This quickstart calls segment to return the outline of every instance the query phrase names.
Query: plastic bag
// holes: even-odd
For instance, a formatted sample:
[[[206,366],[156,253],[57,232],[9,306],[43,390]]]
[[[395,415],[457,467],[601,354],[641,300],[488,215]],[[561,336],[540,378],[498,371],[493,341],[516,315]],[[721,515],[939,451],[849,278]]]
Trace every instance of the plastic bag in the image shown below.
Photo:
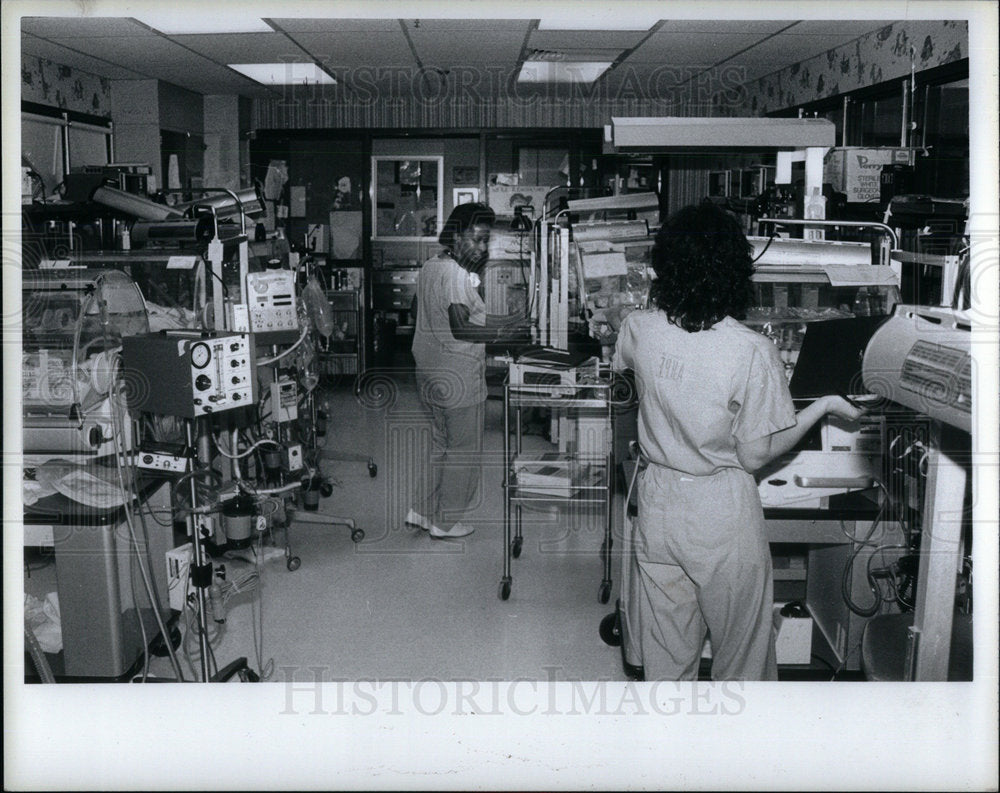
[[[302,299],[306,306],[309,318],[316,330],[324,337],[328,337],[333,333],[335,325],[332,309],[315,275],[310,275],[302,293]]]

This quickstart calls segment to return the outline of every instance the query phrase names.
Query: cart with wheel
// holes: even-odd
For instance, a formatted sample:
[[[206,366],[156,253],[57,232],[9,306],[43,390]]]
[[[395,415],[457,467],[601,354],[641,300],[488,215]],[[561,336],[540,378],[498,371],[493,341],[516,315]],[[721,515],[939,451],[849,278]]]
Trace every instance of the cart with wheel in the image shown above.
[[[593,506],[603,510],[602,577],[598,591],[600,603],[608,603],[611,592],[611,540],[614,481],[611,443],[595,444],[595,449],[532,453],[524,451],[522,441],[522,410],[526,408],[550,408],[569,415],[582,413],[599,417],[609,437],[612,425],[612,386],[610,372],[605,368],[597,367],[592,375],[571,386],[511,384],[509,376],[504,385],[504,494],[503,573],[500,583],[499,597],[506,601],[510,596],[513,581],[511,560],[519,558],[523,550],[523,509],[535,505],[572,502],[576,506]]]
[[[628,449],[632,458],[621,463],[629,483],[623,505],[623,528],[620,575],[620,595],[615,604],[615,610],[603,618],[599,627],[599,633],[605,644],[621,647],[623,669],[628,677],[638,680],[645,679],[639,642],[639,622],[637,610],[635,588],[638,574],[636,556],[634,550],[634,522],[639,518],[635,494],[635,486],[641,466],[637,443],[632,443]]]

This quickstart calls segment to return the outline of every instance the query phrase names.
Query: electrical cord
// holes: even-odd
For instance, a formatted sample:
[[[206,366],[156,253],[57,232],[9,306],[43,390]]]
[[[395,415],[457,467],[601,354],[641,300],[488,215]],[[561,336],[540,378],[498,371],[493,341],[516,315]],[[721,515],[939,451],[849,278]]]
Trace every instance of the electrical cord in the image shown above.
[[[308,334],[308,326],[304,324],[302,331],[297,341],[285,350],[270,358],[258,359],[255,362],[257,366],[263,366],[272,364],[285,357],[295,350],[304,341]]]
[[[267,438],[259,440],[244,452],[235,454],[228,453],[222,449],[217,434],[212,433],[211,437],[218,453],[224,457],[231,459],[242,459],[248,456],[254,452],[256,448],[266,444],[270,444],[280,449],[282,447],[275,441]]]
[[[169,632],[160,614],[158,594],[151,576],[143,563],[131,510],[132,498],[137,496],[131,490],[126,488],[122,471],[125,454],[119,443],[124,433],[124,425],[121,415],[117,412],[120,408],[117,399],[119,393],[120,353],[114,356],[111,363],[113,373],[109,398],[112,420],[112,437],[115,449],[115,464],[119,485],[125,500],[124,511],[130,537],[145,589],[154,617],[165,643],[170,661],[178,680],[183,681],[183,675],[171,645]],[[148,673],[148,650],[149,644],[141,614],[135,597],[134,582],[132,595],[143,639],[144,667],[144,681]],[[140,509],[139,513],[147,539],[146,548],[149,553],[148,533]],[[130,563],[130,579],[133,574]],[[130,485],[135,480],[130,478]]]
[[[262,681],[270,679],[273,673],[275,664],[273,657],[268,659],[265,664],[262,659],[263,653],[263,600],[259,587],[255,587],[251,601],[251,622],[253,634],[254,648],[260,678]],[[260,561],[263,551],[263,534],[258,539],[259,552],[255,553],[254,558],[255,568],[258,580],[260,575]]]
[[[776,226],[772,224],[772,228],[767,242],[761,251],[751,262],[752,266],[754,264],[762,258],[769,248],[771,244],[776,237]]]

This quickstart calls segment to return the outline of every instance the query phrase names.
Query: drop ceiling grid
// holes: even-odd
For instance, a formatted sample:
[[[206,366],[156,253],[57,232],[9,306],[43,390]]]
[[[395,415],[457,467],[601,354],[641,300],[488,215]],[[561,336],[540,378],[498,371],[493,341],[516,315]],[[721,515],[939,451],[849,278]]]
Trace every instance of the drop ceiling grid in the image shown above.
[[[127,68],[148,73],[159,65],[171,68],[189,68],[193,70],[201,69],[214,62],[204,56],[189,51],[169,39],[159,36],[150,37],[119,37],[91,38],[87,39],[87,50],[103,53],[102,57]],[[82,40],[66,39],[51,39],[56,43],[71,47],[82,44]]]
[[[354,33],[337,33],[325,32],[315,33],[297,32],[292,35],[296,42],[302,46],[316,58],[334,68],[379,67],[416,67],[416,62],[401,30],[398,28],[392,32],[369,33],[362,37]]]
[[[463,19],[459,18],[443,19],[416,19],[407,18],[400,20],[411,34],[415,32],[484,33],[482,34],[509,33],[523,36],[527,31],[532,20],[526,19]]]
[[[545,31],[533,30],[529,39],[529,48],[556,50],[571,49],[609,49],[626,50],[638,44],[646,34],[642,32],[590,31]]]
[[[155,37],[159,35],[129,18],[114,17],[45,17],[22,17],[22,31],[46,38],[94,38],[138,36]]]
[[[456,38],[454,34],[438,31],[426,31],[422,28],[408,32],[418,55],[425,65],[436,65],[440,66],[463,65],[473,66],[502,63],[511,65],[517,62],[523,40],[523,34],[504,32],[500,32],[483,39]]]
[[[276,63],[288,61],[310,61],[309,57],[283,33],[264,33],[176,35],[169,38],[180,44],[193,50],[218,63]]]
[[[657,33],[623,62],[627,65],[638,66],[644,64],[681,67],[710,66],[731,57],[736,53],[755,46],[761,41],[761,35],[754,33],[683,33],[676,31],[670,34]]]
[[[400,28],[398,19],[382,18],[360,18],[356,19],[332,18],[275,17],[270,20],[280,28],[290,33],[344,33],[349,34],[398,32]]]
[[[766,62],[776,66],[772,71],[790,63],[798,63],[829,51],[857,38],[858,37],[850,34],[843,35],[824,34],[820,35],[799,35],[783,36],[767,40],[757,45],[746,60],[756,63]]]
[[[61,45],[30,35],[22,36],[22,54],[31,57],[39,57],[57,63],[109,79],[145,79],[152,76],[148,73],[127,69],[111,62],[92,57]]]

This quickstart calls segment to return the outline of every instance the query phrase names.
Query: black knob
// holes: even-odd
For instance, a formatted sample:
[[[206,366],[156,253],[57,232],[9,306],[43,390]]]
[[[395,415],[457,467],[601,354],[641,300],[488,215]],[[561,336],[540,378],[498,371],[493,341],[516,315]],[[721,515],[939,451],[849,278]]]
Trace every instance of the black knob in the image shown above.
[[[88,437],[91,446],[98,447],[104,439],[102,433],[100,426],[92,426],[89,432]]]
[[[204,374],[200,374],[195,380],[195,386],[198,390],[203,391],[207,390],[211,387],[212,383],[211,378]]]
[[[152,455],[148,454],[144,455],[143,456],[143,462],[148,465],[148,464],[152,463],[153,459]]]
[[[237,360],[233,359],[231,362],[231,366],[235,368],[235,367],[239,366],[239,362]]]
[[[232,398],[233,398],[234,401],[238,401],[242,398],[241,397],[239,393],[235,393]]]
[[[233,353],[234,352],[238,351],[240,347],[239,343],[235,343],[235,342],[230,345],[230,349]]]
[[[232,382],[234,385],[239,383],[240,379],[238,376],[233,376],[232,378]]]

